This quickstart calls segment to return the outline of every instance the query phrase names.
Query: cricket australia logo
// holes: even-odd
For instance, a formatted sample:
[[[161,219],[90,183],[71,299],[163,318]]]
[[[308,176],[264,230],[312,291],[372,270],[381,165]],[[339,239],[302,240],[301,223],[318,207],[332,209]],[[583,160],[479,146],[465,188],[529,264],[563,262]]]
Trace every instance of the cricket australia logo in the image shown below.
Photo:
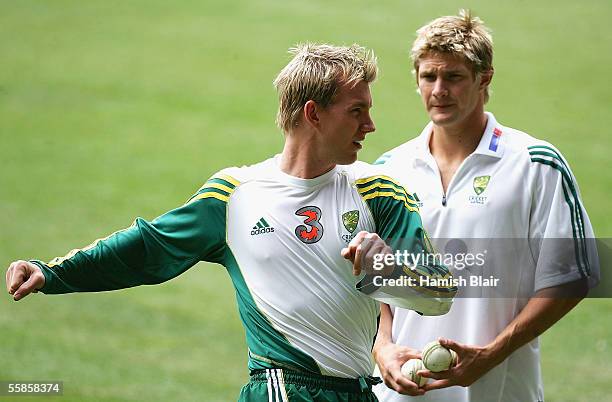
[[[342,235],[342,239],[347,243],[354,237],[354,233],[356,229],[359,222],[359,210],[352,210],[354,211],[349,211],[342,214],[342,222],[344,226],[349,233]]]
[[[484,204],[488,198],[485,196],[480,196],[486,189],[489,183],[490,179],[490,175],[486,175],[484,176],[478,176],[474,178],[473,183],[473,189],[477,196],[469,196],[469,200],[471,204]]]
[[[307,244],[311,244],[315,243],[321,239],[324,231],[323,227],[320,221],[322,214],[321,209],[315,206],[307,206],[297,210],[294,214],[305,217],[304,224],[300,225],[295,228],[295,233],[299,240]]]
[[[342,216],[342,221],[344,226],[350,233],[354,232],[358,224],[359,220],[359,211],[357,210],[352,210],[354,211],[349,211],[344,213]]]
[[[473,185],[474,190],[477,195],[479,195],[485,191],[490,180],[490,176],[488,175],[486,176],[479,176],[474,178]]]

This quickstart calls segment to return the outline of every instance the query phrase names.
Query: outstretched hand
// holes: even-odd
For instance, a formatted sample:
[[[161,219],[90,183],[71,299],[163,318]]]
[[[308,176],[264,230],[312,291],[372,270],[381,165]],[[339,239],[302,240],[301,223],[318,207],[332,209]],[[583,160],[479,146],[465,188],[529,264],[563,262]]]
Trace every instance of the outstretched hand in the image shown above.
[[[497,364],[486,348],[463,344],[454,341],[440,338],[439,342],[441,345],[456,352],[458,357],[458,363],[448,370],[435,373],[428,370],[423,370],[418,372],[424,377],[431,378],[436,380],[427,384],[423,388],[427,391],[454,386],[456,385],[466,387],[472,384],[493,368]]]
[[[45,278],[40,268],[34,264],[23,260],[12,262],[7,270],[6,275],[6,285],[8,293],[12,295],[15,301],[18,301],[30,294],[37,291],[43,287],[45,283]]]

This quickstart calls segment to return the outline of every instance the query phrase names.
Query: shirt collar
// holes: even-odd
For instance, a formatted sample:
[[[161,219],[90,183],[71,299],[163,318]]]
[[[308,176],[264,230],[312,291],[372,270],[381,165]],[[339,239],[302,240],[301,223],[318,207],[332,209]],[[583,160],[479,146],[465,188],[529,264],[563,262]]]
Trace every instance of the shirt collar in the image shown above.
[[[430,121],[425,127],[422,131],[420,135],[417,137],[415,147],[416,154],[416,158],[421,160],[426,161],[432,157],[429,147],[430,138],[432,133],[433,123]]]
[[[497,122],[493,114],[489,112],[484,112],[487,116],[487,124],[478,146],[473,153],[491,156],[501,158],[504,150],[504,127]],[[425,127],[417,138],[415,146],[416,154],[416,158],[427,163],[433,158],[430,152],[429,146],[433,125],[431,120]]]
[[[504,151],[504,127],[497,122],[493,114],[489,112],[484,112],[487,116],[487,124],[481,140],[473,154],[481,154],[501,158]]]

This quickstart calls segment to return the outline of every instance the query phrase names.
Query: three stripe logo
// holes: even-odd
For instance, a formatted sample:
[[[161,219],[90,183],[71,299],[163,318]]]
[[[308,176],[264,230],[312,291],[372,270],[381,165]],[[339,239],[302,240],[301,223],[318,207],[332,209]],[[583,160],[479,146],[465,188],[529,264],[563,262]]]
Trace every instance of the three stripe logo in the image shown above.
[[[250,234],[253,236],[268,233],[274,232],[274,228],[270,226],[266,220],[262,217],[258,221],[255,226],[253,226]]]
[[[268,398],[268,402],[289,402],[289,400],[286,389],[283,371],[280,369],[266,369],[267,388]]]

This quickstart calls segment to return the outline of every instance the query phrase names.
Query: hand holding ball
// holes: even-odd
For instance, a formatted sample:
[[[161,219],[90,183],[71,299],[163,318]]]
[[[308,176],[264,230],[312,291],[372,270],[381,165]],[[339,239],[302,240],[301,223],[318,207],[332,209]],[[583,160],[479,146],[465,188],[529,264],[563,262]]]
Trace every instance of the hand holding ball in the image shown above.
[[[424,370],[425,367],[420,359],[411,359],[402,365],[401,369],[401,373],[411,381],[415,383],[419,387],[421,387],[427,383],[428,379],[417,374],[418,370]]]
[[[458,357],[455,351],[446,348],[436,341],[434,341],[427,344],[422,351],[422,360],[425,367],[432,372],[439,372],[447,370],[454,365],[457,364]]]
[[[458,360],[457,353],[453,350],[443,347],[437,340],[426,344],[422,352],[422,359],[411,359],[402,365],[400,370],[403,376],[407,377],[411,381],[415,383],[419,388],[423,386],[428,382],[428,378],[417,375],[418,371],[427,369],[432,372],[439,372],[444,371],[457,364]]]

